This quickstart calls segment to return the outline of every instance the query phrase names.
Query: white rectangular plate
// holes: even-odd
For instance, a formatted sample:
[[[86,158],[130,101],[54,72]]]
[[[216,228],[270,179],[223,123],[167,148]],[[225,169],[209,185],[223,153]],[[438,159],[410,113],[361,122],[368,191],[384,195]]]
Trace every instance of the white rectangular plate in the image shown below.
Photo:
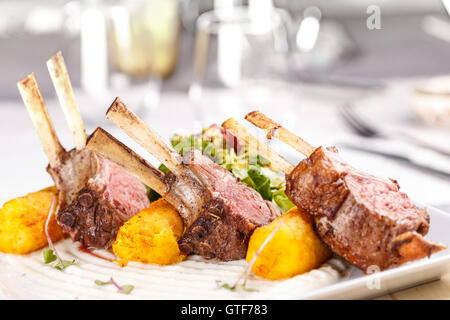
[[[76,258],[78,265],[69,267],[62,272],[43,264],[42,249],[27,256],[0,255],[0,284],[5,298],[82,299],[256,299],[346,299],[367,298],[377,296],[422,283],[438,279],[450,265],[450,249],[446,249],[428,258],[401,266],[394,269],[367,275],[353,267],[349,269],[351,275],[342,277],[330,266],[324,265],[319,269],[287,280],[277,281],[265,280],[252,276],[247,287],[258,290],[255,292],[231,291],[217,287],[217,282],[233,284],[246,268],[246,261],[218,262],[205,260],[195,256],[176,265],[168,266],[145,265],[138,263],[131,263],[123,269],[116,264],[89,255],[78,250],[78,244],[65,240],[57,244],[58,251],[66,259]],[[429,238],[450,245],[450,215],[434,208],[427,208],[431,218]],[[118,294],[113,287],[100,287],[95,285],[94,280],[108,280],[112,275],[118,283],[133,284],[135,288],[131,295]],[[110,253],[101,252],[104,256]]]
[[[351,299],[375,297],[424,283],[439,279],[444,273],[449,271],[450,267],[450,248],[437,253],[428,258],[406,264],[396,268],[369,275],[363,275],[361,271],[351,268],[356,271],[354,276],[347,279],[342,279],[333,285],[317,290],[306,295],[305,298],[314,299]],[[430,228],[427,238],[441,242],[448,246],[450,243],[450,214],[434,208],[426,207],[431,219]]]

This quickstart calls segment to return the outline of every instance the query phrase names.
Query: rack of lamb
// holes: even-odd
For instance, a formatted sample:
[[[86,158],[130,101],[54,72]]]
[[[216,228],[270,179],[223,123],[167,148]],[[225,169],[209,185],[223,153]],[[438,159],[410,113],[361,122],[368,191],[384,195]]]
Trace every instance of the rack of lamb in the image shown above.
[[[234,119],[229,119],[221,125],[229,131],[243,143],[251,146],[286,173],[286,193],[293,203],[307,212],[313,217],[315,230],[332,251],[360,269],[366,270],[371,266],[376,266],[381,270],[397,266],[406,262],[426,257],[445,248],[442,244],[435,243],[424,238],[429,229],[430,218],[425,209],[420,209],[414,205],[405,193],[399,191],[399,186],[396,180],[380,178],[360,171],[346,164],[339,156],[336,147],[321,147],[315,148],[263,114],[257,111],[248,114],[245,118],[254,125],[266,131],[268,139],[275,137],[286,143],[307,157],[295,167],[248,131]]]
[[[245,258],[249,239],[255,228],[267,224],[280,215],[280,210],[272,203],[264,200],[259,193],[239,181],[226,170],[218,165],[198,150],[191,150],[182,155],[177,152],[168,144],[150,127],[139,118],[117,98],[112,104],[107,113],[108,118],[167,167],[171,171],[165,174],[152,166],[99,127],[88,140],[87,147],[123,167],[129,172],[134,174],[163,197],[178,210],[184,222],[184,235],[179,241],[180,250],[187,255],[196,254],[208,258],[215,258],[226,261]]]
[[[39,89],[33,72],[18,83],[18,88],[30,115],[49,161],[47,169],[53,180],[59,192],[56,218],[65,233],[70,235],[73,241],[80,241],[82,245],[88,248],[110,248],[115,239],[120,226],[132,216],[149,205],[146,187],[139,180],[108,160],[85,148],[87,138],[79,111],[76,105],[72,88],[62,54],[59,52],[46,62],[59,100],[70,128],[76,147],[68,152],[64,149],[58,138]]]

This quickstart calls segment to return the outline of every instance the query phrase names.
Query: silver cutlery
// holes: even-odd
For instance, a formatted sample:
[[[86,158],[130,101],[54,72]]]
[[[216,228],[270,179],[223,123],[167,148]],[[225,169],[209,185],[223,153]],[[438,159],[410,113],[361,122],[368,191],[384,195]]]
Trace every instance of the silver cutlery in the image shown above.
[[[450,179],[450,162],[445,161],[445,160],[437,162],[433,161],[430,161],[427,155],[414,154],[405,152],[398,151],[394,152],[381,150],[377,148],[371,148],[366,146],[362,146],[354,144],[344,142],[342,143],[338,143],[338,146],[349,149],[381,156],[391,159],[403,162],[415,168],[430,172],[438,175],[443,178]]]
[[[397,131],[394,133],[381,131],[376,125],[366,118],[364,118],[357,113],[350,104],[346,104],[341,107],[339,113],[347,126],[355,133],[360,136],[367,138],[384,138],[401,140],[410,144],[413,144],[420,147],[431,150],[440,154],[450,157],[450,150],[446,150],[409,134],[403,131]]]
[[[343,88],[348,88],[358,90],[382,90],[385,88],[385,84],[380,81],[362,78],[356,78],[324,75],[308,73],[307,71],[297,75],[297,79],[305,83],[317,84],[322,85]]]

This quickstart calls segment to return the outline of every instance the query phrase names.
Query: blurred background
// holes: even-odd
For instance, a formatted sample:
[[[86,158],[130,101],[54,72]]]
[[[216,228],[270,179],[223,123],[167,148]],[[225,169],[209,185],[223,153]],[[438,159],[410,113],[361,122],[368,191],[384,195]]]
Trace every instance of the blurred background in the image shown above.
[[[197,18],[203,13],[217,7],[252,5],[255,18],[265,20],[271,5],[281,10],[286,35],[279,35],[279,42],[286,41],[290,55],[295,55],[302,51],[314,51],[315,57],[304,57],[291,66],[286,77],[297,78],[297,68],[314,69],[309,71],[339,78],[350,78],[372,82],[389,77],[409,77],[442,74],[450,71],[450,65],[447,61],[450,40],[448,15],[442,1],[409,1],[407,5],[396,1],[337,0],[331,1],[276,0],[272,1],[214,0],[139,0],[129,1],[109,0],[60,1],[42,0],[37,6],[36,1],[18,0],[14,1],[0,0],[0,66],[2,73],[0,85],[0,99],[17,99],[15,81],[32,70],[36,72],[44,94],[54,94],[43,63],[57,50],[62,51],[69,66],[72,83],[76,87],[101,85],[103,74],[87,80],[89,69],[96,65],[96,73],[106,71],[99,68],[110,68],[134,77],[144,76],[151,72],[163,78],[163,89],[169,91],[186,91],[191,83],[194,64],[196,26]],[[367,26],[369,6],[378,6],[381,17],[380,29],[370,30]],[[321,25],[316,31],[313,26],[304,33],[308,39],[301,39],[300,26],[308,13],[319,20]],[[319,32],[318,39],[307,48],[302,45],[303,41],[314,41],[314,32]],[[314,16],[312,8],[318,8],[320,17]],[[102,63],[94,64],[95,58]]]
[[[395,177],[415,199],[450,211],[450,34],[449,1],[309,0],[133,0],[36,1],[20,0],[12,1],[0,0],[0,147],[6,156],[2,157],[0,200],[5,200],[51,183],[44,170],[46,160],[16,87],[16,82],[34,71],[61,141],[68,149],[73,145],[44,63],[60,49],[68,67],[77,102],[89,133],[100,124],[134,148],[139,149],[104,119],[104,113],[115,97],[119,96],[163,136],[168,137],[173,133],[195,132],[212,123],[220,123],[232,115],[244,123],[243,116],[255,108],[263,111],[314,145],[337,145],[347,161],[359,168],[379,175]],[[299,157],[275,141],[273,146],[295,163]]]

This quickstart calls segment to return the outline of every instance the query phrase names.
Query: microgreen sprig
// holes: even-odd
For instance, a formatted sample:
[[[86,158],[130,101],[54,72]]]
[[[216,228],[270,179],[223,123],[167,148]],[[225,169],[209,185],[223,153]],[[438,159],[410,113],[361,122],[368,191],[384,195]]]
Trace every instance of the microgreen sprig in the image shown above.
[[[231,285],[217,281],[216,282],[219,288],[227,289],[228,290],[235,291],[236,289],[240,289],[247,292],[253,292],[258,290],[247,288],[246,286],[249,274],[258,257],[264,248],[268,243],[275,235],[281,227],[284,222],[284,218],[281,218],[279,224],[275,228],[269,235],[261,245],[252,259],[242,275],[238,278],[234,285]],[[244,278],[243,282],[240,286],[239,283],[243,277]]]
[[[44,229],[45,234],[49,245],[51,249],[47,249],[43,251],[44,264],[48,264],[57,260],[57,263],[53,267],[61,271],[70,266],[76,264],[75,258],[72,261],[68,260],[63,260],[59,255],[52,241],[48,231],[48,226],[52,215],[54,210],[55,200],[55,196],[53,196],[51,206],[47,218]]]
[[[111,278],[107,281],[95,280],[95,284],[99,286],[101,286],[111,284],[115,286],[118,290],[117,292],[119,293],[126,294],[130,294],[131,292],[134,288],[134,286],[129,284],[120,286],[113,278],[114,277],[109,277]]]

